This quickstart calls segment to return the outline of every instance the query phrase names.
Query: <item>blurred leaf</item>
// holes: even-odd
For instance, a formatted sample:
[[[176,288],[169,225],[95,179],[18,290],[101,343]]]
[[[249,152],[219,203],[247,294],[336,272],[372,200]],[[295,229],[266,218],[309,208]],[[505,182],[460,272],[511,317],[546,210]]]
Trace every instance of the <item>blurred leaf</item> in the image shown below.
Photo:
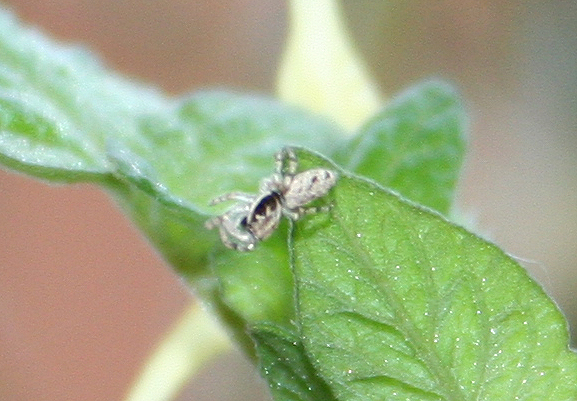
[[[209,213],[221,213],[226,205],[208,209],[208,200],[230,190],[257,191],[259,179],[273,173],[273,154],[286,144],[297,144],[330,151],[338,146],[334,138],[343,137],[340,129],[306,113],[264,97],[220,91],[201,92],[170,101],[154,92],[112,75],[86,52],[53,43],[40,34],[23,28],[7,13],[0,13],[0,141],[1,161],[13,168],[46,179],[62,181],[88,180],[105,184],[171,263],[207,296],[213,297],[217,286],[209,277],[214,272],[221,277],[225,304],[230,304],[247,319],[269,316],[270,320],[289,320],[293,313],[292,290],[286,247],[282,246],[287,231],[268,242],[269,252],[259,251],[246,260],[221,246],[217,233],[208,231],[202,226]],[[272,263],[280,270],[272,274],[258,264]],[[268,283],[269,292],[257,288],[258,283]],[[271,300],[270,308],[255,300]],[[209,259],[209,251],[216,243],[215,254]],[[247,277],[253,278],[252,285],[245,287]]]
[[[370,120],[361,130],[359,134],[342,147],[336,156],[336,160],[342,162],[346,169],[373,179],[379,183],[396,191],[406,198],[429,207],[447,215],[454,199],[454,193],[465,153],[467,124],[464,108],[455,90],[445,83],[436,81],[427,81],[411,88],[392,100],[386,108]]]
[[[231,344],[222,330],[197,302],[196,304],[190,306],[183,315],[180,320],[158,345],[156,349],[149,359],[130,390],[124,401],[167,401],[173,399],[191,377],[205,366],[206,362],[230,349]]]
[[[286,246],[287,228],[283,224],[276,234],[249,254],[230,251],[221,244],[216,231],[206,231],[203,225],[207,212],[220,213],[229,205],[208,208],[208,201],[216,196],[235,190],[258,192],[258,181],[274,172],[274,153],[287,143],[301,144],[330,151],[339,145],[332,137],[339,132],[338,128],[319,119],[266,98],[222,92],[212,91],[199,93],[182,99],[166,123],[159,119],[148,119],[141,124],[146,144],[137,148],[138,153],[119,144],[112,146],[108,156],[116,166],[118,176],[139,191],[121,194],[128,208],[137,207],[134,217],[181,274],[196,281],[205,275],[215,274],[219,278],[218,289],[222,301],[247,321],[253,323],[264,320],[287,324],[294,314],[291,276]],[[141,192],[152,198],[148,201],[139,197]],[[164,218],[170,209],[171,216],[168,220]]]
[[[114,75],[100,66],[93,57],[81,49],[54,44],[37,32],[22,28],[8,12],[0,12],[0,161],[10,167],[41,178],[60,181],[98,181],[108,179],[107,174],[112,172],[105,155],[105,144],[107,135],[128,141],[140,133],[137,121],[139,116],[165,109],[168,103],[161,95],[147,88],[133,84]]]
[[[273,173],[273,154],[287,144],[302,145],[331,152],[343,135],[339,127],[265,97],[220,91],[201,92],[170,101],[155,92],[113,75],[86,52],[54,43],[37,32],[23,28],[6,11],[0,13],[0,160],[11,168],[45,179],[60,181],[91,181],[105,185],[176,270],[207,300],[211,301],[250,354],[252,346],[245,332],[246,324],[265,320],[287,325],[294,316],[291,276],[286,247],[286,226],[252,255],[242,255],[224,248],[215,232],[206,231],[203,224],[209,213],[221,213],[226,205],[208,209],[208,200],[230,190],[257,191],[259,179]]]
[[[356,400],[379,400],[393,398],[416,400],[577,400],[577,356],[568,349],[568,332],[566,322],[556,306],[518,264],[494,245],[448,222],[438,215],[406,202],[377,185],[343,172],[329,199],[333,205],[330,215],[320,214],[295,223],[293,254],[299,324],[305,350],[322,378],[329,383],[337,399]],[[337,168],[318,156],[301,151],[299,155],[302,168],[321,166]]]
[[[197,204],[205,210],[209,200],[218,195],[233,190],[244,190],[253,192],[258,189],[258,181],[272,173],[274,166],[273,154],[286,144],[300,144],[316,149],[325,149],[331,153],[338,145],[334,139],[343,136],[338,127],[312,115],[263,96],[240,94],[223,91],[207,91],[180,98],[168,124],[150,117],[143,125],[143,133],[151,144],[139,156],[151,163],[163,185],[173,194]]]
[[[349,40],[337,2],[333,0],[293,0],[289,2],[290,7],[289,32],[286,46],[278,74],[278,94],[281,99],[330,118],[337,122],[352,132],[368,118],[375,113],[382,103],[375,83],[370,77]]]

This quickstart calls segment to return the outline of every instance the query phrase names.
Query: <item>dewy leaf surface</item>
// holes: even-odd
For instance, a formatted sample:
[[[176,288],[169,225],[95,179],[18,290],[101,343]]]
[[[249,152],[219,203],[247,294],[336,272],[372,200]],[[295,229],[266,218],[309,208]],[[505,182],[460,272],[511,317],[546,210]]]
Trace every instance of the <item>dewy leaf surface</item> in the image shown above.
[[[517,263],[494,245],[448,222],[437,214],[406,202],[375,184],[343,173],[328,200],[334,203],[330,215],[320,214],[295,223],[293,258],[297,289],[297,309],[305,350],[339,400],[361,400],[406,399],[413,400],[544,400],[567,401],[577,399],[577,356],[568,349],[568,332],[566,322],[554,303]],[[328,162],[312,154],[299,152],[302,167],[331,166]]]
[[[319,400],[328,401],[336,400],[331,391],[330,387],[319,377],[304,351],[300,338],[294,333],[269,324],[262,324],[250,328],[252,337],[258,345],[257,352],[261,368],[262,376],[267,379],[272,394],[275,400],[292,401],[315,401]]]
[[[407,90],[396,97],[379,113],[363,126],[357,136],[351,139],[336,156],[336,160],[342,163],[348,170],[372,179],[383,185],[396,191],[406,198],[434,209],[446,215],[449,211],[454,198],[454,194],[465,152],[467,123],[465,110],[458,95],[452,87],[445,83],[434,81],[426,81]]]

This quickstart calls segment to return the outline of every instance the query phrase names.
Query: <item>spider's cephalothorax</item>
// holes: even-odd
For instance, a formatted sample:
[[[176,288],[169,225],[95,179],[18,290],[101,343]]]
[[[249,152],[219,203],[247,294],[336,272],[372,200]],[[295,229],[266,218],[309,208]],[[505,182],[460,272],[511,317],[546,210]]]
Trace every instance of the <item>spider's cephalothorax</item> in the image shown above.
[[[297,220],[304,215],[321,211],[328,211],[330,207],[304,207],[310,202],[327,194],[336,183],[337,175],[334,171],[321,168],[312,169],[297,173],[298,165],[297,157],[292,148],[284,148],[275,155],[276,173],[261,182],[259,195],[254,195],[237,192],[226,194],[213,200],[212,205],[229,200],[238,200],[236,204],[223,214],[207,221],[205,225],[208,229],[219,227],[220,236],[222,241],[227,247],[241,251],[248,251],[253,250],[258,242],[267,238],[277,229],[283,214],[293,220]]]

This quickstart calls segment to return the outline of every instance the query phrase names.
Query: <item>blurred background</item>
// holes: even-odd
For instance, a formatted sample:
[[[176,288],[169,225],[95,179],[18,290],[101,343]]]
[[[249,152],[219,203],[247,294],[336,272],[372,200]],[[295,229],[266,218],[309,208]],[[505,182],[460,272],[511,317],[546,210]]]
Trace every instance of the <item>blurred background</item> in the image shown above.
[[[418,80],[432,76],[448,79],[460,87],[471,116],[470,152],[459,190],[458,209],[475,221],[479,231],[518,258],[555,299],[573,327],[577,327],[577,84],[577,1],[470,0],[410,1],[347,0],[341,2],[352,37],[385,95],[390,96]],[[13,401],[120,400],[151,349],[194,298],[105,194],[93,186],[50,186],[13,173],[0,172],[0,399]],[[279,0],[175,0],[171,1],[107,0],[4,0],[2,6],[14,10],[24,21],[65,42],[83,43],[100,55],[108,66],[140,81],[151,83],[175,95],[217,85],[273,95],[276,69],[286,34],[287,3]],[[183,400],[267,400],[266,388],[243,357],[234,352],[212,363],[179,397]]]

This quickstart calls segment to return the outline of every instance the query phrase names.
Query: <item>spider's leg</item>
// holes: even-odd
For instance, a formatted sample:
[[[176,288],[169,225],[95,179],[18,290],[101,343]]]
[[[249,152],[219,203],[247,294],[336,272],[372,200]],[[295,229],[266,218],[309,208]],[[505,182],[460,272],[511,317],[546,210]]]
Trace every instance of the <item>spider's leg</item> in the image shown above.
[[[219,226],[223,223],[222,222],[221,216],[216,216],[208,220],[204,223],[205,228],[211,230],[218,226]]]
[[[243,225],[243,221],[246,217],[247,209],[244,207],[236,207],[221,216],[219,231],[221,239],[224,245],[231,249],[246,251],[254,249],[255,246],[258,241],[251,232],[247,231]]]
[[[333,205],[324,205],[326,206],[306,207],[300,207],[293,209],[284,209],[283,212],[287,217],[294,221],[298,220],[304,216],[313,214],[322,213],[326,213],[330,211]]]
[[[287,166],[286,171],[286,175],[295,175],[297,171],[298,167],[298,160],[293,148],[291,147],[285,147],[275,154],[275,164],[277,173],[283,175],[283,170],[286,160]]]
[[[232,192],[220,196],[211,200],[208,205],[214,205],[230,200],[237,200],[249,203],[253,201],[254,201],[255,197],[254,195],[246,193],[240,192]]]
[[[232,236],[230,232],[228,232],[224,226],[221,226],[219,232],[221,240],[224,245],[230,249],[237,250],[239,247],[238,243],[237,243],[231,240]]]
[[[285,148],[286,156],[288,160],[287,174],[292,175],[296,174],[298,167],[298,160],[293,148],[288,147],[290,148]]]
[[[227,218],[226,214],[221,216],[217,216],[205,222],[205,227],[210,230],[219,227],[219,235],[223,244],[227,247],[231,249],[237,249],[236,243],[231,240],[231,234],[228,229],[226,222]]]
[[[282,191],[283,186],[284,182],[282,175],[275,173],[269,177],[262,180],[260,186],[259,191],[262,193],[277,191]]]
[[[241,251],[250,251],[254,249],[258,241],[252,234],[245,230],[240,228],[233,222],[234,226],[230,226],[226,221],[220,226],[219,232],[221,240],[225,246],[231,249]]]
[[[248,243],[233,243],[231,248],[241,252],[246,252],[254,250],[256,245],[256,242],[252,242]]]
[[[280,175],[282,175],[283,171],[284,157],[284,148],[279,151],[275,153],[275,172]]]

